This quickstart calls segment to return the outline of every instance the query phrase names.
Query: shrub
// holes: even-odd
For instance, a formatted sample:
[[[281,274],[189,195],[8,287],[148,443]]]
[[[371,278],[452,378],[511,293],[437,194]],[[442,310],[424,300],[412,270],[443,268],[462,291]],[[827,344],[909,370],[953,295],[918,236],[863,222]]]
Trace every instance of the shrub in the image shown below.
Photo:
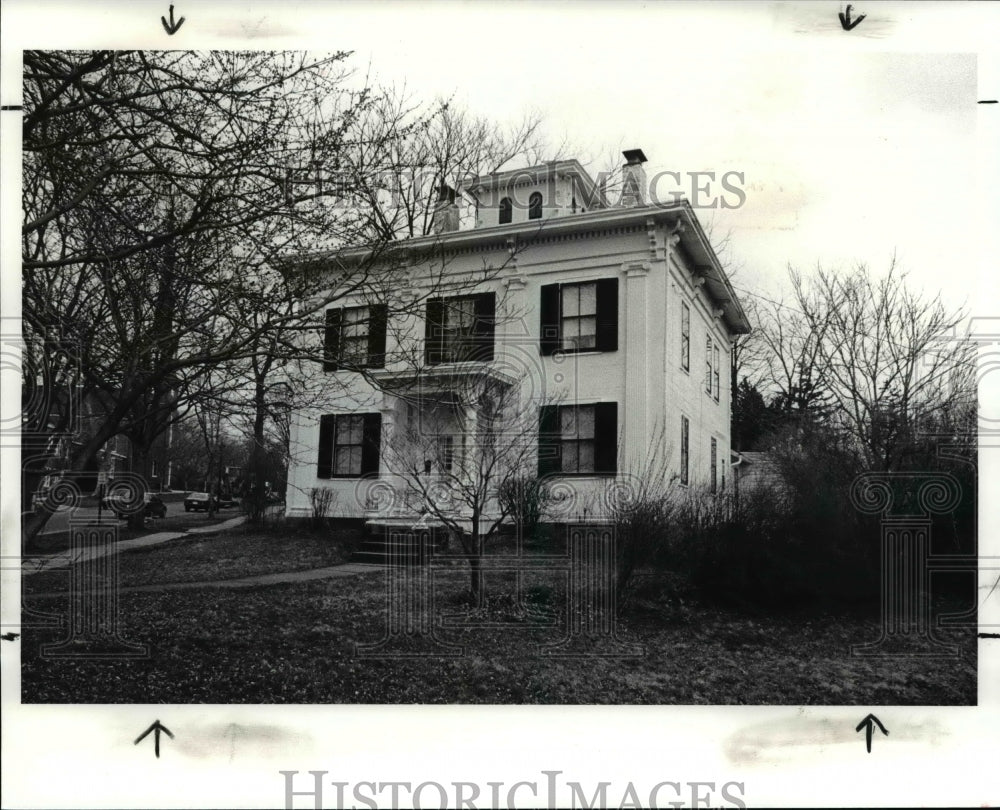
[[[534,539],[543,513],[551,498],[549,490],[540,479],[530,476],[520,476],[505,479],[499,487],[498,496],[501,508],[510,515],[521,532],[522,539],[527,540]]]
[[[336,500],[337,493],[331,489],[323,487],[315,487],[310,490],[311,520],[313,529],[318,530],[326,527],[328,517]]]

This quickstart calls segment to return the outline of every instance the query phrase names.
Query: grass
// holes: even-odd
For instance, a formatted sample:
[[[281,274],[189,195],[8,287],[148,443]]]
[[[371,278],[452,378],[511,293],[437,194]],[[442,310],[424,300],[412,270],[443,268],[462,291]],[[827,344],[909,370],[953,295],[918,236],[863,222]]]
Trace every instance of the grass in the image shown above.
[[[234,579],[266,574],[308,570],[346,563],[360,534],[349,530],[317,532],[304,529],[290,530],[278,538],[274,531],[241,526],[218,534],[195,534],[169,541],[165,544],[130,550],[119,557],[119,586],[127,587],[167,583],[194,582]],[[31,575],[23,579],[24,593],[47,593],[65,591],[70,580],[66,569]]]
[[[153,519],[141,530],[130,529],[126,520],[116,519],[111,513],[105,512],[102,516],[102,523],[116,526],[118,531],[118,539],[123,540],[160,532],[178,532],[190,529],[216,525],[241,515],[238,509],[219,510],[213,518],[209,518],[207,512],[184,512],[182,507],[168,507],[167,516],[161,519]],[[27,546],[27,553],[35,555],[45,555],[62,553],[70,549],[70,532],[66,531],[39,535]],[[96,514],[92,521],[97,523]]]
[[[482,608],[472,609],[467,602],[468,568],[459,561],[434,569],[434,609],[430,615],[439,644],[412,636],[381,651],[432,653],[423,657],[381,658],[359,655],[356,645],[375,645],[387,632],[386,572],[244,589],[197,588],[188,590],[120,593],[121,637],[150,646],[150,658],[133,661],[60,659],[41,656],[40,643],[61,640],[61,631],[22,628],[22,692],[24,702],[127,703],[511,703],[968,705],[976,702],[976,629],[951,629],[939,634],[960,647],[960,658],[852,658],[850,646],[875,640],[879,634],[878,616],[861,610],[749,615],[702,604],[677,589],[645,588],[618,624],[618,639],[641,648],[640,656],[623,656],[624,646],[603,640],[580,640],[575,657],[557,658],[544,652],[564,636],[568,612],[566,577],[549,567],[523,574],[521,599],[515,598],[514,574],[493,570],[488,575],[490,597]],[[323,538],[232,533],[215,539],[171,544],[121,558],[123,578],[135,583],[230,571],[236,577],[256,565],[326,565],[345,550],[351,538]],[[26,595],[27,606],[43,610],[65,610],[66,597],[41,599]]]

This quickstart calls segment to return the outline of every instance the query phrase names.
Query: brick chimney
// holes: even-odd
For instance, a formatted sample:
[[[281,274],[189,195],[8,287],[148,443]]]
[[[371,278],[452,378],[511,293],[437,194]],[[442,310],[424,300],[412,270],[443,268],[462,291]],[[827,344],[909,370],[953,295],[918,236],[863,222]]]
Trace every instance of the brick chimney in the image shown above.
[[[641,149],[630,149],[623,152],[626,162],[623,167],[623,183],[620,207],[634,207],[646,205],[646,197],[647,181],[646,174],[643,164],[648,160]]]
[[[459,227],[459,207],[456,201],[456,191],[443,182],[438,191],[438,196],[432,216],[432,229],[435,234],[457,231]]]

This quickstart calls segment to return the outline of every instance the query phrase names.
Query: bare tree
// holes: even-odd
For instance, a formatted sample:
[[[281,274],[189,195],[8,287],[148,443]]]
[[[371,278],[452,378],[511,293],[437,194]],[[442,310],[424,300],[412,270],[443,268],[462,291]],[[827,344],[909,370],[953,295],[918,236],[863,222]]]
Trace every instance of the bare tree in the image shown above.
[[[885,275],[876,276],[863,263],[844,275],[819,268],[808,277],[793,271],[791,275],[797,305],[808,331],[799,336],[805,355],[830,393],[836,421],[852,438],[869,469],[898,470],[912,450],[914,437],[923,423],[951,415],[961,407],[966,392],[954,384],[965,367],[972,364],[971,343],[956,339],[955,331],[965,316],[964,310],[949,310],[938,295],[927,297],[911,290],[894,257]]]
[[[459,541],[470,566],[472,598],[480,605],[486,592],[482,562],[486,546],[497,536],[502,525],[514,516],[516,501],[498,495],[512,483],[534,476],[532,449],[537,445],[539,404],[521,402],[518,382],[502,380],[485,373],[466,376],[431,394],[401,393],[402,399],[414,401],[383,448],[384,461],[393,478],[400,483],[405,500],[447,528]]]

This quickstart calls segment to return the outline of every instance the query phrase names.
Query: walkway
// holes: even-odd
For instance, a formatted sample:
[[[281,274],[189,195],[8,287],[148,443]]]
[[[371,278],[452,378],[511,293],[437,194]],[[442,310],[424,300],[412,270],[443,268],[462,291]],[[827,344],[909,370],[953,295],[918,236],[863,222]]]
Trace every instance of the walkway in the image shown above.
[[[110,554],[137,548],[142,548],[193,535],[215,533],[240,525],[246,521],[246,516],[240,516],[209,526],[192,528],[184,531],[160,532],[119,541],[112,545],[84,549],[78,556],[79,561],[83,561],[101,558]],[[42,559],[35,557],[22,560],[22,576],[65,568],[69,566],[72,560],[72,551],[67,551]]]
[[[311,581],[316,580],[352,576],[384,570],[384,566],[361,563],[347,563],[339,565],[301,571],[266,574],[234,579],[205,581],[162,583],[123,587],[118,588],[118,593],[135,593],[172,590],[215,588],[244,588],[262,585],[270,585]],[[30,598],[46,598],[65,597],[66,591],[30,594]]]

